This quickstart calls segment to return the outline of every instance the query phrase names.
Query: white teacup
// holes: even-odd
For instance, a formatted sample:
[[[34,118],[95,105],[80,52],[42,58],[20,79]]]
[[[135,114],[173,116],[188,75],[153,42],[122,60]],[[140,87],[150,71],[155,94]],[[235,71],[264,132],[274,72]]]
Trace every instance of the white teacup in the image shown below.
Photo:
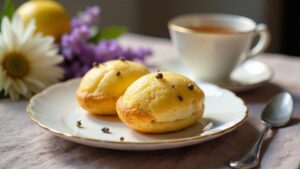
[[[270,36],[265,24],[257,24],[252,20],[246,17],[223,14],[188,14],[171,19],[168,24],[169,29],[172,41],[187,66],[196,77],[201,80],[213,82],[222,82],[228,80],[231,72],[239,65],[251,58],[264,51],[269,43]],[[254,38],[259,34],[259,39],[256,45],[251,49],[250,49]]]

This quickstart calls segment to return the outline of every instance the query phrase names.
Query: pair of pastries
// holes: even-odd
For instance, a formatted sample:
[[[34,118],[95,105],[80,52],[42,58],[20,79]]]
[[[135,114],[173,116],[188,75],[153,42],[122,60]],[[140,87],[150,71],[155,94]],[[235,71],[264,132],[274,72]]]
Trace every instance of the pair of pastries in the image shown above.
[[[105,115],[110,114],[117,114],[122,121],[128,126],[138,131],[150,133],[164,133],[179,130],[190,126],[195,123],[198,119],[202,117],[204,110],[204,93],[194,82],[182,75],[170,72],[165,72],[149,73],[149,71],[144,65],[129,61],[116,60],[107,62],[98,66],[93,67],[83,78],[77,93],[77,98],[81,106],[89,112],[95,114]]]

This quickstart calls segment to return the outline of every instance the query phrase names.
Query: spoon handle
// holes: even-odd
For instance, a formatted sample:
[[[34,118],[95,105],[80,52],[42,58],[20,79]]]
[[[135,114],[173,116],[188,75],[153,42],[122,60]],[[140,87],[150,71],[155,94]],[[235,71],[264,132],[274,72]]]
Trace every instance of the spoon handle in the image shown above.
[[[230,163],[230,167],[235,168],[252,168],[256,166],[259,162],[260,151],[261,149],[264,138],[267,132],[270,128],[270,126],[266,124],[263,130],[260,134],[258,138],[255,143],[250,150],[250,151],[243,156],[237,160],[235,161],[231,161]]]

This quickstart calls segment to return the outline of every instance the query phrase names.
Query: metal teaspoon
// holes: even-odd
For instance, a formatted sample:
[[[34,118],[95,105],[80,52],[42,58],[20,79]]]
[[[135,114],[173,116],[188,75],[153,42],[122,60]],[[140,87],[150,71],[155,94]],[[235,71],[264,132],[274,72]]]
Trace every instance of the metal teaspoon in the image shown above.
[[[292,117],[293,109],[293,101],[292,97],[289,93],[285,92],[283,92],[273,97],[268,103],[264,109],[261,116],[262,122],[265,126],[254,145],[252,147],[249,152],[236,161],[231,161],[230,163],[230,167],[235,168],[252,168],[258,165],[259,161],[260,152],[264,138],[265,135],[270,128],[275,127],[281,127],[287,124],[291,118]]]

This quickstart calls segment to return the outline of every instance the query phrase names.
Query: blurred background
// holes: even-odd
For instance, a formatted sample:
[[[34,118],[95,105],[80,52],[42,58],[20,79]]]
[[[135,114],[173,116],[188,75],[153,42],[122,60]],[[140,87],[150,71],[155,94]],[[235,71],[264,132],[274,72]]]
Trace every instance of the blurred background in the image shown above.
[[[120,25],[127,26],[130,32],[152,36],[169,38],[169,35],[167,25],[168,20],[178,15],[189,13],[225,13],[245,16],[250,18],[259,23],[265,23],[268,25],[272,38],[271,43],[266,52],[281,53],[296,56],[300,56],[300,1],[268,0],[213,0],[158,0],[147,1],[145,0],[86,0],[82,1],[66,0],[59,0],[57,1],[64,5],[71,15],[75,15],[77,11],[85,10],[85,6],[98,5],[102,8],[101,26],[114,25]],[[13,0],[17,6],[26,1],[23,0]]]

